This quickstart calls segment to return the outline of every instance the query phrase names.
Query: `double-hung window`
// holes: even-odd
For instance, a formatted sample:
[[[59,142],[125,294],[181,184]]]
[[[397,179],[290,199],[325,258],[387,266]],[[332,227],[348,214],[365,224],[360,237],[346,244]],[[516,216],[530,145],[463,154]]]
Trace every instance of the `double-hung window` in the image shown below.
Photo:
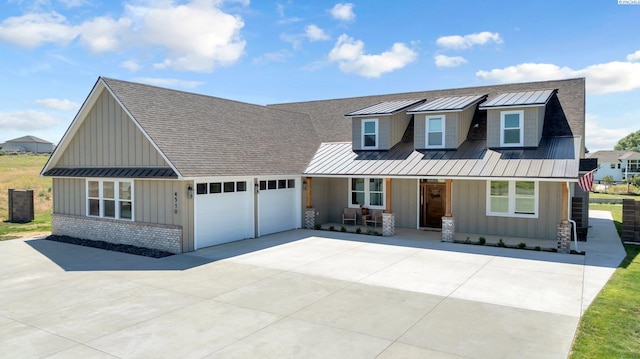
[[[362,140],[361,149],[378,149],[378,119],[367,119],[362,121]]]
[[[440,115],[438,116],[426,116],[425,130],[426,128],[425,139],[426,143],[425,144],[427,148],[444,148],[445,144],[445,115]]]
[[[133,181],[129,180],[117,180],[87,180],[87,215],[92,216],[117,219],[129,220],[133,220]]]
[[[500,216],[537,218],[538,214],[538,182],[532,181],[511,181],[499,180],[497,181],[487,181],[487,206],[486,211],[488,216]]]
[[[384,209],[385,203],[384,204],[385,192],[385,184],[383,178],[351,178],[349,191],[350,193],[349,206],[355,208],[361,206],[376,209]]]
[[[520,110],[518,111],[501,111],[500,116],[501,125],[500,132],[500,142],[501,146],[523,146],[524,144],[523,127],[524,111]]]

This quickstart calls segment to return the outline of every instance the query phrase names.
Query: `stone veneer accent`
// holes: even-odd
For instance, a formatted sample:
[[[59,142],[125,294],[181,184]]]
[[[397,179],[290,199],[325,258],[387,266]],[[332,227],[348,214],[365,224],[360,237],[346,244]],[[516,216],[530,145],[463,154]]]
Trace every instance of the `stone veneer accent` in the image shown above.
[[[310,229],[314,229],[315,227],[315,208],[306,208],[304,212],[304,221],[305,227],[303,228]]]
[[[8,221],[11,222],[24,223],[34,221],[34,199],[33,190],[22,190],[8,189]]]
[[[559,223],[557,227],[557,249],[558,253],[570,253],[571,235],[571,231],[572,227],[571,223],[567,221],[562,221],[564,222]]]
[[[454,217],[442,217],[442,241],[445,242],[453,242],[455,233],[455,221]]]
[[[52,234],[106,242],[118,244],[127,244],[136,246],[161,250],[173,253],[182,253],[182,226],[168,225],[134,222],[101,218],[58,214],[54,213],[52,216]]]
[[[395,234],[395,217],[393,213],[383,213],[382,216],[382,235],[385,236],[394,236]]]

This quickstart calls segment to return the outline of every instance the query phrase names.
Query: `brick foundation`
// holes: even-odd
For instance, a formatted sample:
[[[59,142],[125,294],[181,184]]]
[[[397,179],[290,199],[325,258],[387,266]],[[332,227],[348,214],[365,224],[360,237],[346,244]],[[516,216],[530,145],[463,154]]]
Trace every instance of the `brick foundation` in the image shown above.
[[[567,221],[562,221],[564,222],[559,223],[557,227],[557,249],[558,253],[570,253],[571,237],[571,231],[572,227],[571,223]]]
[[[315,208],[306,208],[304,211],[304,228],[309,229],[314,229],[315,227]]]
[[[52,214],[52,234],[56,235],[60,235],[119,244],[127,244],[136,246],[161,250],[173,253],[182,253],[182,226],[143,223],[99,218],[58,214]]]
[[[383,213],[382,216],[382,232],[383,236],[394,236],[395,234],[395,217],[393,213]]]
[[[442,241],[445,242],[453,242],[455,233],[455,221],[454,217],[442,217]]]

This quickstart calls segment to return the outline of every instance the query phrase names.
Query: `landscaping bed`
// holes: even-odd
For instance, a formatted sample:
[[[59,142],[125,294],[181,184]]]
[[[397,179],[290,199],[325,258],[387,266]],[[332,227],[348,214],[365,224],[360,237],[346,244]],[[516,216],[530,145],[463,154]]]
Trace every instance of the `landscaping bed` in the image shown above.
[[[160,250],[140,247],[124,244],[116,244],[102,241],[98,241],[72,237],[55,235],[51,235],[43,239],[60,242],[84,246],[125,253],[155,258],[163,258],[173,255],[173,253]]]

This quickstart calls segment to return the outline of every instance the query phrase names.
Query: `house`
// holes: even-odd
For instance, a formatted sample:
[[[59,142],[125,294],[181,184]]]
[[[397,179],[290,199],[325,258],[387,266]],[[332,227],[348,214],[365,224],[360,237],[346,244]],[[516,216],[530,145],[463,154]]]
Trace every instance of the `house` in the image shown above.
[[[53,152],[53,147],[54,147],[52,143],[34,136],[25,136],[9,140],[2,144],[0,144],[0,150],[8,152],[22,152],[45,153],[49,153]]]
[[[614,182],[620,182],[624,180],[629,181],[634,175],[640,175],[640,152],[630,151],[602,150],[592,153],[586,154],[586,158],[597,159],[599,164],[599,168],[594,174],[594,181],[600,184],[605,176],[611,176]]]
[[[53,179],[53,233],[162,249],[175,253],[301,227],[312,228],[317,223],[340,222],[344,207],[384,210],[382,232],[392,236],[396,227],[442,229],[443,240],[451,240],[456,232],[566,240],[571,228],[570,198],[585,196],[576,186],[584,147],[584,79],[576,79],[417,92],[261,106],[100,77],[41,173]]]

